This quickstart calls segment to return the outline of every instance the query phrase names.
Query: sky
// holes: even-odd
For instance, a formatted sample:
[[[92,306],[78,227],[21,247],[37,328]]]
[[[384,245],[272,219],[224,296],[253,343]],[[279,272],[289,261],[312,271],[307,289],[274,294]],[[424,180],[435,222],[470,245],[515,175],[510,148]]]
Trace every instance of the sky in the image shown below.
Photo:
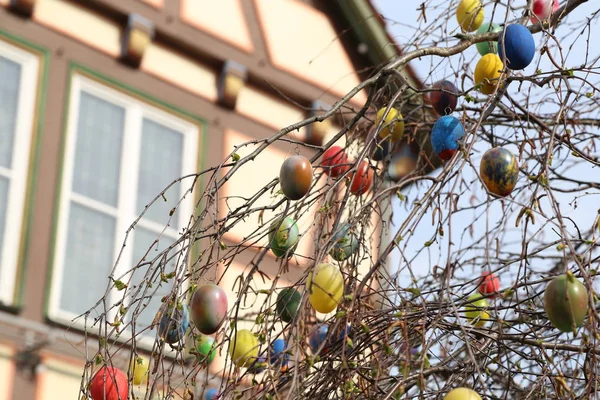
[[[431,225],[432,218],[430,210],[416,228],[409,240],[403,243],[404,256],[411,261],[414,273],[419,276],[425,276],[432,273],[431,265],[446,265],[447,261],[466,259],[470,253],[462,251],[486,235],[486,218],[490,227],[499,220],[506,211],[500,200],[493,200],[486,205],[473,210],[460,211],[452,219],[452,229],[445,225],[445,237],[436,239],[436,243],[425,250],[423,244],[432,239],[437,228]],[[371,0],[386,21],[388,30],[396,42],[406,51],[414,50],[415,44],[421,47],[435,45],[447,46],[458,42],[452,36],[460,31],[454,13],[459,1],[435,0],[426,2],[427,24],[421,17],[420,5],[424,0]],[[438,57],[424,57],[411,62],[411,66],[426,85],[442,79],[455,81],[463,72],[471,76],[479,55],[473,45],[462,54],[444,60]],[[587,45],[578,36],[568,33],[572,30],[567,26],[597,11],[598,5],[591,1],[582,6],[568,17],[565,26],[558,27],[556,31],[564,59],[563,64],[564,68],[573,68],[585,63]],[[563,214],[570,217],[583,229],[589,229],[600,207],[599,194],[596,190],[590,195],[578,198],[575,203],[573,194],[556,194]],[[473,165],[465,164],[460,175],[470,186],[462,191],[458,206],[468,207],[474,195],[480,204],[486,195],[482,185],[474,172],[484,152],[491,146],[488,142],[477,141],[471,159]],[[395,198],[393,223],[397,228],[406,218],[412,207],[412,202],[429,188],[429,184],[421,184],[404,191],[409,201],[402,204]],[[574,167],[569,159],[570,154],[563,149],[554,152],[555,164],[564,159],[563,173],[574,177],[589,176],[592,181],[593,175],[598,176],[597,169],[589,167]],[[531,197],[533,187],[521,173],[514,195],[505,203],[513,213],[519,210],[518,204]],[[522,91],[530,94],[529,108],[538,112],[553,112],[557,106],[548,103],[538,107],[536,102],[548,96],[548,89],[527,88]],[[505,231],[506,249],[519,249],[524,227],[515,228],[516,213],[508,222]],[[399,251],[395,251],[389,260],[392,272],[400,271],[399,285],[404,288],[410,286],[409,275]],[[512,22],[522,15],[526,0],[513,0],[512,4],[516,10],[507,12],[496,10],[493,21],[502,25],[506,19]],[[559,238],[550,226],[541,226],[542,217],[537,224],[529,228],[526,234],[529,239],[535,234],[538,239],[549,242]],[[547,56],[541,56],[538,51],[531,65],[525,69],[524,74],[532,74],[538,69],[548,71],[552,67]],[[555,59],[561,60],[556,44],[540,33],[535,38],[537,50],[547,42]],[[495,129],[493,134],[501,139],[521,134],[519,127],[515,125],[515,129]],[[501,275],[502,287],[510,285],[516,277],[518,262],[511,270],[512,274]],[[456,274],[466,276],[478,276],[483,265],[475,265]],[[600,54],[600,46],[592,44],[587,56],[596,60]],[[447,19],[444,29],[432,28],[431,23]],[[518,161],[527,164],[530,171],[537,171],[535,164],[525,160]],[[485,21],[489,21],[493,9],[487,4]],[[517,89],[513,83],[509,90],[512,96],[518,97]],[[540,265],[530,267],[541,272],[549,266]],[[551,214],[548,202],[542,201],[542,208]],[[567,222],[567,230],[572,234],[577,233],[573,226]],[[576,84],[576,89],[584,93],[590,89]],[[425,30],[428,35],[417,35],[418,30]],[[452,246],[448,242],[448,233],[452,238]],[[508,146],[514,153],[518,152],[515,147]],[[598,82],[598,77],[589,77],[593,81]],[[454,115],[460,118],[460,112],[455,111]],[[439,169],[431,174],[438,175]]]

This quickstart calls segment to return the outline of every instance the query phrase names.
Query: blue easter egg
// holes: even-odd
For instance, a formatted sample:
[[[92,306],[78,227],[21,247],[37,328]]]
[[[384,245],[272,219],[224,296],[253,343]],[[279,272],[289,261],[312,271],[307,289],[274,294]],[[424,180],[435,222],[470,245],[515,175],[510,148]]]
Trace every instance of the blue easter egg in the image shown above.
[[[328,333],[329,326],[325,324],[317,324],[312,330],[309,336],[309,344],[311,348],[312,352],[316,354],[318,350],[325,341]]]
[[[287,365],[289,358],[289,354],[285,353],[286,349],[286,344],[285,340],[280,338],[275,340],[271,345],[270,363],[275,364],[281,360],[281,366]]]
[[[160,336],[164,337],[165,342],[172,344],[176,343],[183,339],[184,336],[189,327],[190,322],[188,306],[182,304],[180,309],[177,306],[173,312],[173,306],[168,307],[163,313],[160,322],[158,332]]]
[[[218,392],[216,388],[211,388],[207,390],[206,390],[204,394],[204,400],[216,400],[218,395]]]
[[[458,148],[458,140],[460,140],[464,134],[464,129],[460,121],[456,117],[450,116],[442,116],[435,124],[431,133],[431,141],[434,152],[443,160],[449,160],[454,154]]]
[[[524,26],[520,24],[512,24],[505,27],[503,32],[500,33],[498,43],[498,54],[503,63],[511,70],[521,70],[527,67],[532,61],[536,52],[534,38],[530,31]]]

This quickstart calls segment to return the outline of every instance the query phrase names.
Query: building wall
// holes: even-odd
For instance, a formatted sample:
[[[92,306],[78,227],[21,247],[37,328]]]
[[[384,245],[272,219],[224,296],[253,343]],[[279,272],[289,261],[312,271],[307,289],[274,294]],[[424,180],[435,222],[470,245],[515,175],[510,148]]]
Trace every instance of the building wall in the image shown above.
[[[123,134],[124,146],[132,146],[132,133],[147,118],[177,127],[193,149],[185,153],[185,165],[198,168],[219,164],[238,142],[269,137],[282,128],[307,116],[306,107],[316,99],[331,105],[359,82],[359,76],[330,19],[322,12],[296,0],[213,1],[209,0],[101,0],[97,1],[37,0],[31,16],[18,15],[9,8],[9,1],[0,1],[0,57],[10,55],[21,67],[19,121],[25,121],[18,127],[29,140],[16,145],[23,156],[20,169],[15,167],[15,187],[21,197],[15,195],[12,201],[19,213],[11,218],[8,244],[12,262],[2,284],[9,288],[0,315],[0,399],[36,399],[73,398],[79,386],[84,363],[81,352],[86,339],[92,352],[95,340],[83,337],[81,324],[71,322],[68,314],[60,314],[61,291],[70,289],[59,284],[64,261],[70,257],[65,246],[69,223],[64,215],[66,209],[73,214],[70,201],[92,207],[100,216],[115,215],[116,232],[123,232],[135,206],[113,209],[90,195],[82,196],[69,186],[77,165],[75,133],[78,115],[82,115],[81,94],[76,89],[83,82],[98,90],[100,99],[122,102],[125,110]],[[145,49],[139,67],[128,65],[120,59],[129,14],[141,15],[153,23],[156,33]],[[233,60],[247,67],[248,79],[240,92],[234,110],[219,105],[217,87],[222,67],[225,60]],[[251,180],[255,190],[265,182],[252,177],[284,159],[290,150],[289,145],[279,143],[237,176],[243,181],[229,183],[223,191],[228,195]],[[33,378],[15,370],[14,353],[26,347],[44,341],[41,367]],[[245,264],[233,264],[223,281],[232,297],[234,277],[244,273]],[[225,240],[235,244],[248,229],[241,225],[226,236]],[[304,266],[296,265],[288,280],[279,284],[288,285],[302,275]],[[269,254],[263,270],[275,272],[280,264]],[[309,256],[312,250],[310,237],[304,239],[298,252]],[[287,16],[300,18],[299,26],[311,27],[309,31],[294,29]],[[359,108],[367,98],[360,92],[351,102]],[[289,135],[301,140],[307,135],[304,129]],[[300,223],[309,228],[311,219],[308,214]],[[267,290],[270,285],[257,279],[255,284]],[[122,181],[135,178],[120,170]],[[115,361],[126,369],[126,356]],[[107,119],[99,116],[99,130]],[[219,360],[212,371],[219,373]],[[152,232],[152,220],[145,225]],[[140,155],[134,152],[137,162],[141,163]]]

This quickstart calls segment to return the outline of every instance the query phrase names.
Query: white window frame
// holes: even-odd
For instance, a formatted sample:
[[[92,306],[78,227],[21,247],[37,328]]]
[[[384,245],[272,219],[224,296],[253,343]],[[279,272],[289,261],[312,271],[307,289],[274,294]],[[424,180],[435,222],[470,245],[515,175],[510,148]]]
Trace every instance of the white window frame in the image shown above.
[[[31,147],[36,109],[40,62],[39,56],[0,39],[0,55],[21,65],[21,71],[19,95],[12,153],[12,165],[11,170],[0,166],[0,175],[9,179],[10,184],[7,199],[7,206],[5,223],[4,240],[2,244],[2,256],[0,262],[0,302],[5,305],[15,305],[16,282],[23,229],[24,214],[26,207],[25,200],[29,176],[29,167],[31,152]]]
[[[70,205],[72,200],[78,203],[117,218],[113,258],[108,270],[111,270],[121,250],[126,231],[138,217],[137,209],[137,181],[139,170],[140,148],[142,133],[142,121],[146,118],[166,126],[183,134],[183,145],[182,176],[197,172],[198,149],[200,126],[152,106],[141,100],[105,85],[95,80],[76,73],[71,78],[71,89],[67,122],[60,199],[57,220],[55,251],[48,315],[53,321],[71,325],[78,315],[60,308],[60,296],[62,292],[62,280],[67,241]],[[125,109],[124,133],[122,146],[119,193],[116,208],[102,203],[73,192],[72,187],[80,98],[82,90]],[[194,195],[189,193],[179,206],[178,217],[178,228],[169,227],[143,218],[136,225],[156,232],[158,237],[161,232],[170,237],[177,238],[182,229],[186,227],[194,207]],[[133,267],[132,260],[135,235],[134,229],[128,238],[115,273],[115,279]],[[113,304],[122,297],[122,293],[115,290],[110,295],[108,304]],[[192,180],[183,181],[178,199],[188,190]],[[138,341],[151,345],[155,339],[139,336]],[[75,321],[74,327],[82,327],[83,321]],[[130,335],[122,333],[121,338],[125,340],[130,339]],[[111,322],[115,310],[106,317]],[[108,283],[108,275],[106,281],[99,283],[105,287]]]

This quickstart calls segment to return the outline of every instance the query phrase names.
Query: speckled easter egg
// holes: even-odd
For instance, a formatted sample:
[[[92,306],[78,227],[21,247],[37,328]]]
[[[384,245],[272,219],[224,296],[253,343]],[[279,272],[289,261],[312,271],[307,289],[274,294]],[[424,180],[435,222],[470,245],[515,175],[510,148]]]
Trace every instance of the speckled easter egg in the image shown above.
[[[483,56],[489,53],[497,54],[498,50],[498,41],[486,41],[482,42],[476,43],[476,47],[480,55]],[[481,34],[494,32],[499,32],[503,29],[499,25],[494,23],[486,22],[477,30],[476,34]]]
[[[252,332],[245,329],[237,331],[235,336],[231,341],[229,345],[229,354],[233,363],[239,367],[249,367],[257,360],[259,351],[259,345],[258,340]]]
[[[279,293],[277,297],[276,304],[276,312],[279,316],[284,322],[288,323],[292,322],[295,318],[297,314],[300,304],[302,296],[296,289],[292,288],[283,288]]]
[[[342,274],[338,267],[328,263],[323,263],[316,266],[308,276],[306,284],[306,289],[309,295],[309,301],[315,310],[325,314],[334,310],[342,298],[344,290],[344,279]]]
[[[160,336],[164,338],[165,342],[172,344],[176,343],[183,339],[185,334],[189,327],[190,322],[188,306],[182,304],[182,305],[176,307],[170,306],[164,310],[160,322],[158,332]]]
[[[281,338],[274,340],[270,347],[270,355],[269,360],[272,365],[277,364],[282,366],[286,366],[290,358],[290,355],[286,353],[286,343],[284,339]]]
[[[489,192],[497,196],[503,197],[509,195],[513,190],[517,183],[519,170],[518,166],[517,159],[508,149],[497,147],[489,150],[485,153],[481,161],[480,168],[480,175],[485,185]]]
[[[535,55],[535,41],[532,34],[527,27],[519,24],[512,24],[507,26],[499,35],[498,48],[498,53],[501,60],[510,70],[521,70],[527,67],[532,61]]]
[[[92,400],[126,400],[128,397],[129,385],[127,375],[119,369],[109,366],[104,366],[98,370],[91,380],[89,389]]]
[[[280,171],[280,183],[281,189],[285,196],[290,200],[298,200],[304,197],[309,191],[312,181],[313,174],[311,162],[306,157],[299,155],[293,155],[285,160],[281,166]]]
[[[498,84],[501,73],[504,67],[500,58],[497,54],[489,53],[481,58],[478,62],[475,69],[474,78],[476,85],[482,85],[479,89],[482,94],[492,94],[495,90]]]
[[[442,160],[449,160],[455,153],[458,148],[458,141],[464,136],[464,129],[460,121],[456,118],[452,116],[443,116],[434,124],[431,135],[431,143],[434,151]]]
[[[387,107],[382,107],[378,112],[376,117],[375,126],[379,126],[380,122],[382,128],[379,132],[379,136],[382,138],[388,138],[393,142],[397,141],[401,139],[404,133],[405,125],[404,120],[402,114],[398,110],[394,108],[390,108],[382,124],[381,122],[387,110]]]
[[[326,324],[321,323],[314,326],[311,331],[309,335],[309,344],[313,354],[317,354],[319,349],[325,342],[327,338],[327,334],[330,327]]]
[[[228,310],[228,300],[225,291],[215,284],[209,283],[198,286],[192,297],[191,306],[192,318],[197,329],[202,333],[206,335],[214,334],[222,325],[226,318]]]
[[[530,19],[531,23],[535,24],[540,22],[548,18],[559,9],[559,0],[534,0],[532,10],[534,15]]]
[[[210,388],[206,390],[203,397],[204,400],[216,400],[219,394],[217,389],[215,388]]]
[[[337,228],[337,231],[332,238],[334,245],[329,254],[337,261],[344,261],[355,253],[359,247],[359,241],[350,224],[346,223]]]
[[[476,30],[480,27],[483,22],[484,18],[484,11],[482,4],[480,0],[462,0],[459,4],[456,13],[457,20],[462,29],[467,32],[472,32]]]
[[[432,86],[432,90],[429,94],[429,98],[428,100],[438,115],[447,115],[452,113],[455,109],[457,105],[457,100],[458,90],[454,84],[446,79],[441,81],[437,82]]]
[[[295,220],[290,217],[285,217],[282,222],[279,218],[271,225],[269,233],[269,241],[271,250],[276,257],[283,258],[287,254],[288,258],[292,256],[299,241],[299,229]]]
[[[200,335],[196,342],[196,348],[198,355],[199,361],[204,364],[209,365],[214,359],[216,355],[216,349],[214,343],[215,341],[213,337],[208,336]]]

